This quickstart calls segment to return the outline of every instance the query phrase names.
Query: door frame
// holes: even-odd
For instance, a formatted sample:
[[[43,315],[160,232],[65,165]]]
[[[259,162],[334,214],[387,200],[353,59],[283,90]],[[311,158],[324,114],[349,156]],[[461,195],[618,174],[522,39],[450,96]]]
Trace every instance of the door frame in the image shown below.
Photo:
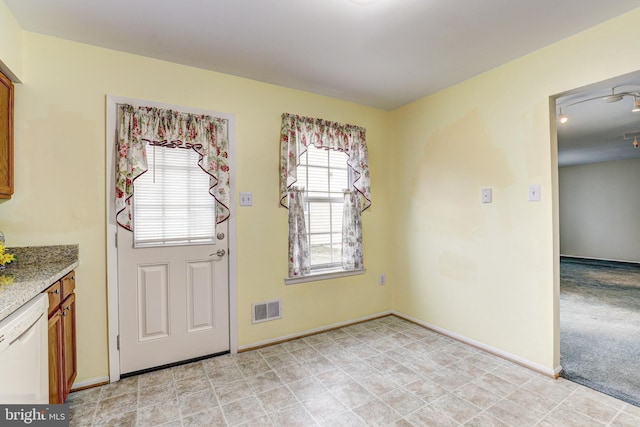
[[[131,98],[111,95],[106,95],[106,170],[105,175],[106,197],[106,233],[108,330],[109,383],[120,380],[120,356],[117,343],[119,332],[118,273],[118,266],[116,240],[117,225],[115,219],[115,170],[116,152],[115,148],[117,111],[117,104],[128,104],[177,110],[186,113],[211,115],[228,120],[229,155],[230,177],[230,211],[228,237],[229,252],[228,254],[229,322],[230,353],[238,353],[237,330],[236,243],[235,188],[235,116],[231,114]]]

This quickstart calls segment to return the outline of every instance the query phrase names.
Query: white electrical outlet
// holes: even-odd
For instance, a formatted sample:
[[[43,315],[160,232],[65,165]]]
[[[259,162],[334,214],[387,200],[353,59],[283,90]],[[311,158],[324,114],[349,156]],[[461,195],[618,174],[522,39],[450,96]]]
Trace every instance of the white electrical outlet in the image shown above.
[[[482,188],[481,191],[481,202],[484,203],[491,203],[492,201],[492,189],[490,188]]]
[[[380,274],[379,277],[379,285],[385,285],[385,279],[386,281],[385,274]]]
[[[240,192],[239,203],[240,206],[252,206],[252,193],[250,192]]]

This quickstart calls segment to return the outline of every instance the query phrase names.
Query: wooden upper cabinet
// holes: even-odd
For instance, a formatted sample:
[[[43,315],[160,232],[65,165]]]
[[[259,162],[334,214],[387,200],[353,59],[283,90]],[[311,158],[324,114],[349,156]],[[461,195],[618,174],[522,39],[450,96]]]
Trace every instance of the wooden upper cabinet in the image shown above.
[[[10,198],[13,193],[14,187],[13,139],[13,85],[9,78],[0,72],[0,198]]]

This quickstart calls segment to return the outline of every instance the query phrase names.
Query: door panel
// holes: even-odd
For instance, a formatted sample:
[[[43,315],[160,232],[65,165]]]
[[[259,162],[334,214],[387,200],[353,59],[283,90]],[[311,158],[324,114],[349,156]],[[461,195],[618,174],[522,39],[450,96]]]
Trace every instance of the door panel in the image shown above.
[[[139,340],[143,341],[167,337],[169,334],[169,313],[168,264],[161,264],[157,265],[146,265],[138,266],[138,288]]]
[[[221,352],[229,350],[228,255],[220,257],[215,254],[220,249],[227,251],[227,222],[216,226],[216,232],[225,237],[212,245],[179,246],[150,248],[133,248],[133,233],[119,227],[118,232],[118,266],[120,345],[120,367],[123,374]]]
[[[215,290],[213,286],[213,280],[215,264],[211,261],[205,262],[189,262],[187,267],[188,301],[187,307],[188,313],[188,331],[193,332],[205,330],[213,328],[215,324],[214,314]]]

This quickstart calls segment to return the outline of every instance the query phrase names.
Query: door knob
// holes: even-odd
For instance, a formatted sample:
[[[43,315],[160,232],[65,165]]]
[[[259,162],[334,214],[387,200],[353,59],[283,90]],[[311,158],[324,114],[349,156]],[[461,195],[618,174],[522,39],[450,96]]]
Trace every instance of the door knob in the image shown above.
[[[225,235],[223,232],[218,232],[216,236],[218,240],[220,240],[224,239]]]
[[[214,253],[210,254],[210,256],[218,255],[216,256],[220,257],[223,257],[226,253],[227,252],[223,249],[219,249]]]

